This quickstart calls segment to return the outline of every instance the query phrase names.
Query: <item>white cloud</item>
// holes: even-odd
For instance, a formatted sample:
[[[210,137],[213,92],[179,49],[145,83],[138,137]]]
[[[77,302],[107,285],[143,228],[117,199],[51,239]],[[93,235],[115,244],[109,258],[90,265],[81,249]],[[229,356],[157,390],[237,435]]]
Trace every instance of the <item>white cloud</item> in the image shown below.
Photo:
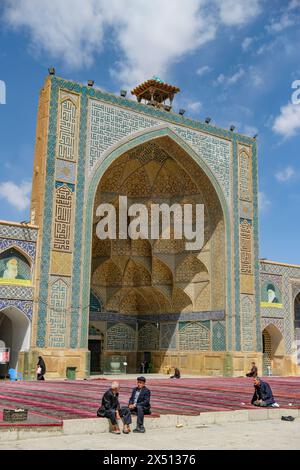
[[[8,181],[0,183],[0,198],[5,200],[11,205],[17,209],[21,211],[27,209],[30,204],[31,182],[27,181],[23,181],[22,183],[18,185],[11,181]]]
[[[188,107],[186,108],[192,112],[196,112],[200,111],[201,107],[202,109],[202,103],[200,101],[196,101],[192,102],[193,101],[189,102],[188,102],[186,107]]]
[[[288,10],[293,10],[299,8],[300,8],[300,0],[291,0],[288,6]]]
[[[247,37],[243,40],[242,45],[242,49],[245,51],[247,51],[252,43],[253,43],[254,39],[255,38]]]
[[[245,70],[241,68],[240,68],[238,72],[235,73],[235,74],[228,78],[228,84],[230,85],[234,84],[240,80],[245,74]]]
[[[252,86],[259,87],[265,83],[265,81],[264,72],[262,68],[258,67],[250,66],[248,72],[248,77],[250,82]]]
[[[223,74],[220,74],[217,79],[216,78],[215,84],[223,84],[227,86],[233,85],[237,83],[245,74],[246,73],[244,69],[242,68],[240,68],[236,73],[231,76],[227,77]]]
[[[280,171],[275,174],[275,178],[280,182],[286,182],[295,176],[296,173],[294,169],[290,166],[289,166],[284,169]]]
[[[170,66],[181,59],[185,54],[195,51],[202,45],[215,38],[219,26],[224,25],[242,26],[254,18],[260,11],[259,5],[261,0],[201,0],[151,0],[126,0],[125,4],[119,0],[84,0],[29,0],[5,0],[3,20],[7,26],[28,33],[35,53],[47,53],[54,59],[60,60],[66,65],[73,68],[82,68],[90,66],[93,62],[97,53],[102,52],[107,43],[112,44],[119,53],[119,62],[113,69],[114,76],[124,85],[134,84],[155,74],[166,78]]]
[[[252,0],[251,2],[248,0],[215,0],[219,8],[220,16],[222,22],[227,25],[236,25],[240,26],[254,19],[261,11],[261,0]]]
[[[300,129],[300,105],[289,103],[285,106],[281,107],[280,115],[276,117],[273,126],[273,130],[277,133],[287,138],[291,137],[297,134]]]
[[[186,98],[182,96],[179,96],[176,102],[176,108],[186,110],[187,115],[197,115],[202,108],[202,102],[198,101],[199,100],[194,100],[191,98]]]
[[[266,26],[267,31],[272,33],[276,33],[280,32],[288,27],[293,26],[295,23],[295,19],[290,17],[287,13],[284,13],[278,21],[274,20],[272,20],[270,24]]]
[[[201,76],[205,74],[210,72],[212,69],[212,68],[208,66],[204,66],[202,67],[201,67],[196,70],[196,74],[199,76]]]
[[[259,192],[258,196],[259,200],[259,208],[260,212],[266,212],[270,209],[271,205],[272,205],[270,200],[268,198],[264,192]]]
[[[94,52],[102,48],[103,30],[103,16],[97,7],[98,2],[93,0],[84,1],[84,8],[81,0],[52,0],[51,2],[47,0],[20,0],[16,2],[13,0],[7,0],[4,15],[4,20],[8,26],[18,30],[20,29],[24,30],[30,34],[31,46],[35,53],[46,51],[54,58],[59,58],[69,66],[75,68],[82,66],[83,67],[91,65]]]

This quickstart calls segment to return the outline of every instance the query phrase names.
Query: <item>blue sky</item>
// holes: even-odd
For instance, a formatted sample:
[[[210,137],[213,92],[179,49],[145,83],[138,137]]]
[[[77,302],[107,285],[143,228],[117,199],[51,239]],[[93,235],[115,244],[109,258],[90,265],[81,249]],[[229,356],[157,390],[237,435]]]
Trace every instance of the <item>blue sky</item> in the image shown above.
[[[29,207],[38,100],[39,92],[50,65],[55,65],[57,75],[84,83],[93,78],[98,87],[117,93],[121,87],[127,89],[155,75],[181,88],[175,103],[175,111],[182,107],[186,109],[186,115],[201,120],[210,115],[215,124],[227,128],[233,123],[238,131],[251,135],[259,133],[259,176],[261,201],[260,218],[260,256],[279,261],[300,264],[300,216],[300,169],[299,158],[300,136],[300,104],[292,104],[292,83],[300,78],[300,0],[162,0],[62,0],[0,0],[0,79],[6,83],[6,105],[0,104],[0,220],[29,221]]]

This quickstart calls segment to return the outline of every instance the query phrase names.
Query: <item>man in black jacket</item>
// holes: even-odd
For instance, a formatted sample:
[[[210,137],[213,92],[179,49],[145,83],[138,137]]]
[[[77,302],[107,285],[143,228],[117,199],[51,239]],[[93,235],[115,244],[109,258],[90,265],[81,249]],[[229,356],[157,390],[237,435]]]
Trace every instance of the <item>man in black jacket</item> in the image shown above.
[[[258,377],[257,377],[255,378],[254,379],[254,387],[255,389],[253,397],[251,403],[255,406],[266,407],[268,406],[277,407],[279,406],[275,401],[272,391],[272,390],[269,384],[263,381]]]
[[[145,385],[146,379],[142,376],[137,378],[137,386],[133,389],[131,397],[129,401],[129,408],[132,413],[137,413],[137,426],[133,432],[145,433],[144,422],[144,414],[151,414],[150,397],[151,393],[149,389]]]
[[[97,414],[100,417],[105,417],[111,420],[112,428],[112,433],[116,434],[120,434],[120,430],[118,425],[117,420],[121,418],[123,422],[124,426],[123,433],[127,435],[130,431],[131,417],[131,413],[128,407],[120,407],[119,398],[119,383],[114,381],[112,384],[110,389],[105,392],[102,398],[102,403],[100,408],[98,409]]]

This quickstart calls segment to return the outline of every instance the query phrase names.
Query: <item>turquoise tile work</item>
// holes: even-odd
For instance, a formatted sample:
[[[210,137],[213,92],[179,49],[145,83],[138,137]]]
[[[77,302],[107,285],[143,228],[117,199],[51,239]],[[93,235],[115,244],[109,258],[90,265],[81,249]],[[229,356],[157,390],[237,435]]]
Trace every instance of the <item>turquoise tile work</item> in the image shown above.
[[[215,351],[226,351],[226,333],[225,322],[213,322],[212,329],[212,350]]]
[[[56,80],[51,80],[50,114],[48,136],[48,143],[47,154],[46,173],[45,200],[41,254],[40,277],[37,322],[37,331],[36,346],[42,348],[46,346],[46,325],[48,298],[49,272],[50,268],[51,238],[51,230],[48,228],[52,226],[53,210],[53,197],[55,173],[55,155],[56,143],[57,121],[58,97],[58,84]]]
[[[244,143],[253,148],[254,164],[256,170],[256,146],[253,139],[172,113],[167,112],[88,87],[56,77],[51,77],[51,97],[46,176],[44,223],[42,238],[40,293],[38,313],[38,332],[36,346],[45,347],[47,303],[49,296],[49,287],[51,240],[50,228],[53,217],[53,192],[56,180],[74,186],[75,201],[75,223],[73,259],[72,269],[70,343],[71,348],[87,348],[90,295],[90,274],[93,206],[96,189],[103,174],[113,161],[128,150],[156,138],[167,136],[177,143],[195,161],[208,176],[217,193],[223,209],[226,231],[227,278],[226,301],[226,349],[231,350],[241,348],[239,277],[239,219],[237,142]],[[70,161],[56,160],[56,148],[59,93],[78,93],[80,98],[80,125],[78,159],[76,164]],[[254,201],[255,260],[258,255],[257,232],[257,205]],[[254,190],[258,190],[256,172],[253,170]],[[257,328],[259,319],[259,303],[256,304]],[[214,327],[221,333],[221,323]]]

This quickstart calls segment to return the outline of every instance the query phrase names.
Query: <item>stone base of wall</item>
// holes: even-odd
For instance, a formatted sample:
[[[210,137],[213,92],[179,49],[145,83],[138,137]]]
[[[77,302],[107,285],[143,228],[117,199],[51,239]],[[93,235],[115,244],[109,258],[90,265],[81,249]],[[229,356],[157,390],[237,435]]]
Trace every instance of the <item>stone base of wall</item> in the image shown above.
[[[175,367],[178,367],[183,375],[185,374],[209,376],[243,376],[251,369],[251,362],[255,362],[258,368],[260,376],[262,373],[262,353],[250,352],[245,353],[239,352],[184,352],[154,351],[152,354],[153,373],[164,373],[168,374],[173,373]],[[43,357],[45,361],[47,370],[46,379],[66,378],[66,371],[67,367],[76,367],[76,378],[84,378],[89,377],[90,351],[82,349],[75,350],[71,349],[60,350],[50,349],[42,349],[40,350],[32,349],[27,352],[23,352],[19,353],[18,371],[23,373],[25,379],[33,379],[36,375],[36,366],[39,354]],[[296,366],[294,356],[280,356],[272,358],[272,365],[271,369],[272,375],[280,375],[285,376],[300,375],[300,366]],[[143,353],[139,352],[103,352],[103,358],[116,355],[126,356],[128,365],[127,370],[128,373],[139,373],[139,365],[143,358]]]
[[[212,376],[239,376],[244,375],[250,370],[252,360],[256,363],[260,372],[262,371],[262,354],[255,352],[244,353],[236,352],[231,353],[227,352],[214,352],[206,351],[200,352],[156,351],[152,351],[151,355],[152,359],[153,368],[152,372],[157,373],[164,373],[168,374],[174,371],[175,366],[179,368],[182,374],[188,374]],[[128,365],[127,370],[128,373],[134,373],[139,372],[139,366],[144,357],[144,352],[104,352],[103,357],[115,356],[120,355],[126,356]]]
[[[243,353],[235,352],[231,353],[227,352],[206,352],[180,352],[176,353],[162,352],[157,352],[153,353],[153,357],[155,372],[163,373],[169,368],[172,372],[175,367],[178,367],[183,374],[190,374],[212,376],[239,376],[244,375],[250,370],[252,361],[255,361],[260,371],[262,366],[262,354],[257,352],[249,353]]]
[[[32,379],[36,377],[36,365],[38,360],[38,356],[42,356],[46,365],[46,379],[66,378],[67,367],[76,367],[76,378],[85,378],[89,376],[89,365],[90,351],[83,349],[38,349],[40,350],[31,349],[27,352],[21,352],[19,355],[19,364],[18,371],[23,373],[25,379]]]

